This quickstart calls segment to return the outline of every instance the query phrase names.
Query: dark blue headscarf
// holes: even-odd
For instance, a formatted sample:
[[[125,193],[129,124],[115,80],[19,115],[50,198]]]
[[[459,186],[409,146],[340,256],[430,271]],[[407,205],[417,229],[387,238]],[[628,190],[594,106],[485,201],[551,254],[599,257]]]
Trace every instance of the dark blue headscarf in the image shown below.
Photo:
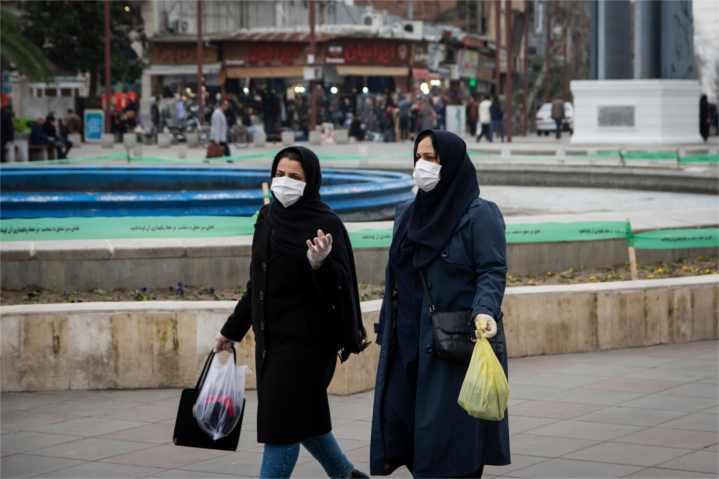
[[[401,266],[413,265],[415,269],[422,269],[429,265],[440,253],[450,238],[472,201],[478,197],[480,192],[475,169],[466,151],[466,144],[460,137],[451,132],[438,130],[424,130],[430,132],[435,137],[441,168],[441,179],[433,190],[426,192],[420,189],[415,199],[402,218],[390,247],[390,260]],[[415,141],[415,152],[419,140]]]

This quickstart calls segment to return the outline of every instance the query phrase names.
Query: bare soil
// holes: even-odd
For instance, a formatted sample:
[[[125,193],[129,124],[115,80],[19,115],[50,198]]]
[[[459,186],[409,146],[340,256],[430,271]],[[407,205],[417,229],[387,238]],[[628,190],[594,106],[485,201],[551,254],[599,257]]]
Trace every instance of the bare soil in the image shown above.
[[[1,290],[0,295],[1,305],[95,302],[149,301],[237,301],[244,292],[244,287],[216,289],[210,285],[202,286],[193,286],[179,283],[168,287],[151,290],[144,288],[137,290],[118,289],[109,292],[98,289],[87,291],[52,291],[30,286],[18,291]],[[611,282],[631,280],[629,264],[617,267],[608,267],[597,269],[588,269],[581,266],[561,272],[544,272],[519,276],[507,275],[507,287]],[[701,257],[682,259],[674,263],[638,264],[638,279],[654,279],[718,274],[717,254],[707,258]],[[384,283],[377,285],[359,284],[360,301],[380,299],[384,296]]]

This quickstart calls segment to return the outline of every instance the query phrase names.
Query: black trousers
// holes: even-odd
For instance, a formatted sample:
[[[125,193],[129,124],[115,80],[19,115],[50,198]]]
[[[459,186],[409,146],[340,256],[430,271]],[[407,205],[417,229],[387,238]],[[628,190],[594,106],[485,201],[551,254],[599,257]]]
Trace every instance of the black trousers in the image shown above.
[[[401,118],[400,116],[399,120],[400,134],[400,140],[405,140],[409,138],[408,134],[409,130],[409,118]]]
[[[480,125],[480,132],[478,136],[477,137],[477,142],[484,136],[489,137],[489,124],[483,123],[481,124]]]
[[[477,121],[468,121],[469,131],[470,135],[473,136],[476,134]]]
[[[223,142],[218,143],[225,148],[225,156],[231,156],[230,149],[227,141]]]

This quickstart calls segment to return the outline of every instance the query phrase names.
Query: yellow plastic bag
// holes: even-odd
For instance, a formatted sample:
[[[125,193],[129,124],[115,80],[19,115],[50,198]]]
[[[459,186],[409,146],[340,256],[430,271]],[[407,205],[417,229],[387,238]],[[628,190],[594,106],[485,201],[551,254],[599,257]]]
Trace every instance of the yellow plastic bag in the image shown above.
[[[478,339],[473,352],[470,364],[461,388],[458,400],[459,405],[467,411],[471,416],[487,420],[498,421],[504,419],[504,412],[507,407],[509,392],[508,383],[502,366],[491,347],[487,339],[482,336]]]

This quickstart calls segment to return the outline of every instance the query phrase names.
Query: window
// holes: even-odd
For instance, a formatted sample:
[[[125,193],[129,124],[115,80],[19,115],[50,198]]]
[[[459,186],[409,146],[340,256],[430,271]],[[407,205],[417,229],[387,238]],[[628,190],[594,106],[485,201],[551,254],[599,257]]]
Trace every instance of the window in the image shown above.
[[[46,88],[45,91],[45,96],[50,97],[57,97],[57,88]]]
[[[65,97],[72,97],[72,89],[70,88],[62,88],[60,91],[60,96]]]

